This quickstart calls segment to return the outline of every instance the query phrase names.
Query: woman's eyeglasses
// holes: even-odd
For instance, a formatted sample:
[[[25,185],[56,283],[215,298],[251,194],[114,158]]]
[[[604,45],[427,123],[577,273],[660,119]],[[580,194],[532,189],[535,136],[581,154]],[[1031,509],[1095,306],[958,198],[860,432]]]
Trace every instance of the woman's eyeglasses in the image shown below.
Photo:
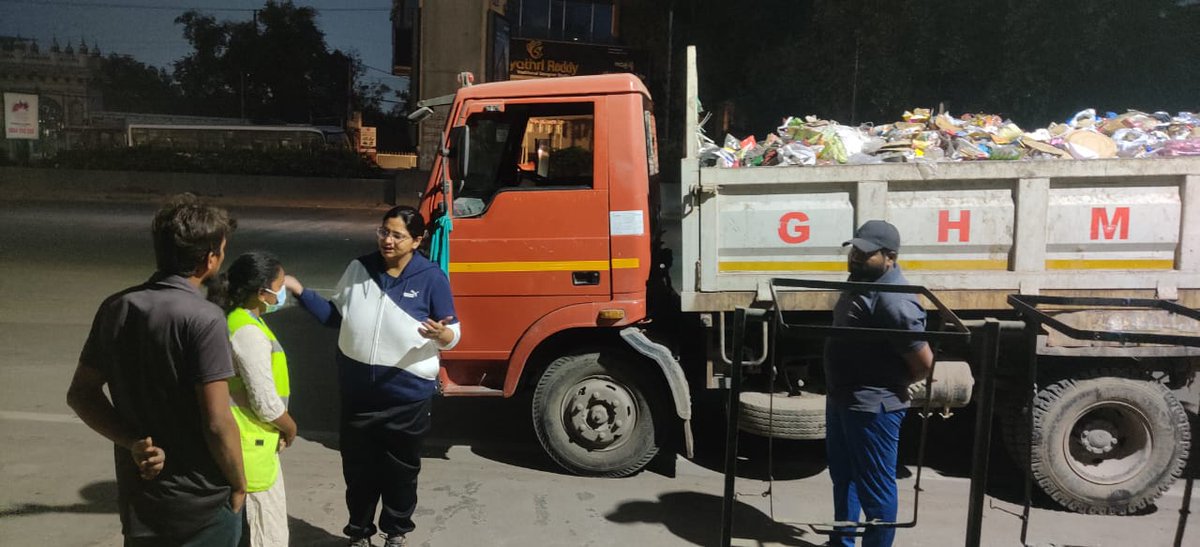
[[[412,238],[409,234],[391,231],[383,227],[379,227],[376,231],[376,234],[379,239],[384,240],[390,237],[396,241],[400,242]]]

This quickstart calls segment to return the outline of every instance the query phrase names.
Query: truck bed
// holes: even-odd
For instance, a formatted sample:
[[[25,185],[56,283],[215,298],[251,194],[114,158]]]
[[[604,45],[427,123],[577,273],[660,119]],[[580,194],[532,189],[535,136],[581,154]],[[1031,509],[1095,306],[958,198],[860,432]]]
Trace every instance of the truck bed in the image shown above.
[[[935,290],[948,306],[960,310],[1006,310],[1005,297],[1010,293],[1146,297],[1172,299],[1190,307],[1200,307],[1200,158],[946,162],[788,167],[700,168],[694,142],[682,162],[681,183],[663,189],[666,243],[674,252],[672,283],[680,292],[684,311],[721,311],[769,298],[765,284],[773,276],[835,280],[846,278],[844,243],[865,220],[883,218],[898,226],[902,239],[899,262],[908,280]],[[829,310],[836,295],[807,291],[782,295],[779,305],[788,310]],[[695,70],[689,71],[688,135],[696,134]]]

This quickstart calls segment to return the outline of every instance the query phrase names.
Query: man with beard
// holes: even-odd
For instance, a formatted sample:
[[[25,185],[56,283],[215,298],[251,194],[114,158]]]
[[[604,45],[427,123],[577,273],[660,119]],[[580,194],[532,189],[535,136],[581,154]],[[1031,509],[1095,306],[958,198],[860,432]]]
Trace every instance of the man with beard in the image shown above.
[[[827,434],[826,447],[837,521],[858,521],[861,511],[868,521],[895,522],[897,514],[897,493],[895,474],[900,426],[909,405],[908,387],[912,382],[924,379],[932,367],[933,355],[927,343],[914,340],[860,339],[830,338],[825,346],[824,365],[828,390],[826,413]],[[833,326],[920,331],[925,330],[925,313],[914,295],[866,290],[843,292],[834,308]],[[852,239],[842,244],[851,246],[848,259],[849,281],[907,285],[897,262],[901,236],[895,226],[883,220],[869,220],[859,228]],[[863,537],[863,547],[892,546],[895,530],[887,526],[867,529]],[[853,547],[854,536],[834,533],[830,545]]]

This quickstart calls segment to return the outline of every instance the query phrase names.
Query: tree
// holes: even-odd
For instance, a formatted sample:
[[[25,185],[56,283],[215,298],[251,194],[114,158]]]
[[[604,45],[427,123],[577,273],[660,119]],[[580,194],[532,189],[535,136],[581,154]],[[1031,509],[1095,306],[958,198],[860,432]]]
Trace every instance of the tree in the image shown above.
[[[131,57],[114,53],[100,60],[97,79],[106,110],[154,113],[172,113],[179,107],[181,95],[171,76],[164,69],[158,69],[135,60]]]
[[[186,12],[174,21],[184,26],[184,38],[192,45],[194,52],[174,63],[174,77],[179,84],[188,112],[199,115],[226,116],[235,115],[239,88],[229,86],[224,68],[228,42],[228,23],[219,23],[211,16],[201,14],[193,10]]]
[[[267,1],[253,21],[217,21],[192,9],[175,20],[184,27],[184,36],[192,45],[194,52],[175,63],[175,74],[184,96],[198,115],[241,116],[263,121],[312,123],[316,119],[345,118],[352,99],[352,84],[362,69],[355,56],[336,50],[330,51],[315,21],[317,11],[309,7],[298,7],[291,2]]]

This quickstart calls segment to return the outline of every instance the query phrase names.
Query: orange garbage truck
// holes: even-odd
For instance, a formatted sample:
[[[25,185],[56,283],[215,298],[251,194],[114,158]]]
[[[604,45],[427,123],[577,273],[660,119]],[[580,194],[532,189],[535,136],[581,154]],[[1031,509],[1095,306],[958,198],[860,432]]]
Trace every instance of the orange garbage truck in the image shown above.
[[[674,440],[691,450],[692,399],[697,390],[722,388],[731,363],[728,318],[738,306],[771,304],[798,321],[828,324],[836,293],[818,290],[771,292],[770,278],[787,277],[842,281],[846,276],[843,243],[865,219],[887,218],[905,234],[904,269],[911,282],[926,286],[963,318],[1016,317],[1005,298],[1013,294],[1158,298],[1200,308],[1200,158],[914,163],[725,169],[701,166],[693,138],[681,163],[681,180],[661,180],[651,95],[635,76],[616,74],[467,85],[439,102],[449,108],[443,143],[419,206],[437,228],[431,236],[449,273],[459,315],[471,333],[444,355],[441,382],[446,396],[530,397],[533,427],[545,451],[568,472],[617,478],[635,473]],[[1048,362],[1040,366],[1036,397],[999,392],[1005,431],[1016,451],[1033,450],[1033,473],[1044,490],[1069,509],[1095,513],[1127,514],[1149,504],[1179,476],[1189,456],[1197,351],[1181,347],[1114,347],[1041,333],[1036,343]],[[772,338],[767,328],[748,334],[741,428],[751,433],[791,439],[823,439],[824,417],[819,344]],[[970,404],[972,370],[963,356],[939,355],[931,405],[949,409]],[[1155,314],[1129,317],[1104,310],[1073,310],[1071,318],[1094,328],[1135,323],[1146,329],[1170,328]],[[696,135],[699,116],[693,51],[688,55],[686,136]],[[1005,344],[1001,369],[1022,378],[1025,344]],[[765,372],[773,363],[780,372],[773,385]]]

